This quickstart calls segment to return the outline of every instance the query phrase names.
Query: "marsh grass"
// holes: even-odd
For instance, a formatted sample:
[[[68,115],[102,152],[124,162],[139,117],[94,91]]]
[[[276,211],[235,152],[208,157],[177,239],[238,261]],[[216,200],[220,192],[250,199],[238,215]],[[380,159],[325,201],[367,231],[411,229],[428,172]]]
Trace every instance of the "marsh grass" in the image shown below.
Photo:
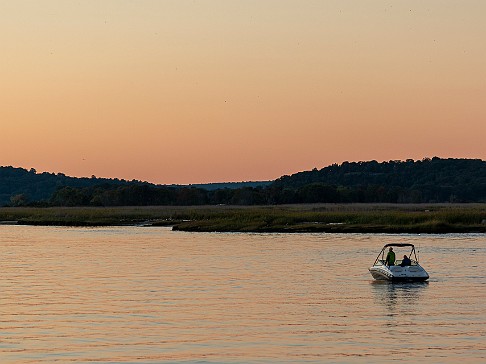
[[[250,207],[246,206],[197,206],[183,207],[179,206],[131,207],[104,208],[100,207],[42,208],[0,208],[0,221],[11,223],[16,222],[20,224],[43,225],[98,226],[105,225],[140,225],[173,226],[177,230],[193,231],[252,232],[372,232],[417,233],[474,232],[486,232],[486,204],[473,204],[455,205],[451,204],[421,205],[359,204],[341,205],[328,204],[318,205],[310,204],[306,205],[261,206]]]
[[[300,205],[296,206],[284,206],[257,208],[252,208],[244,210],[226,210],[224,214],[218,216],[214,215],[204,221],[197,219],[179,224],[174,227],[179,230],[196,231],[247,231],[264,232],[268,231],[281,232],[362,232],[423,233],[468,232],[486,232],[486,224],[481,224],[486,217],[486,205],[436,205],[432,206],[413,205],[344,205],[328,206],[317,210],[313,205]]]

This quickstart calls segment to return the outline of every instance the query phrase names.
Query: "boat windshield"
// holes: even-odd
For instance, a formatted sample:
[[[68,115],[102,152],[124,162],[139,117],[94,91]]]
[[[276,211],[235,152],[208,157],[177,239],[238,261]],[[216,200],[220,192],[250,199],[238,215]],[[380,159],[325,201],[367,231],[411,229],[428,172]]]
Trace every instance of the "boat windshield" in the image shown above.
[[[403,265],[402,264],[402,260],[396,260],[394,265],[397,266]],[[417,265],[418,263],[414,260],[413,259],[410,261],[410,265],[413,266]]]
[[[395,255],[395,259],[391,265],[396,265],[401,265],[405,256],[411,261],[410,265],[418,265],[418,260],[415,249],[413,244],[403,244],[397,243],[395,244],[387,244],[383,247],[375,261],[374,265],[390,265],[386,263],[387,256],[391,249]]]

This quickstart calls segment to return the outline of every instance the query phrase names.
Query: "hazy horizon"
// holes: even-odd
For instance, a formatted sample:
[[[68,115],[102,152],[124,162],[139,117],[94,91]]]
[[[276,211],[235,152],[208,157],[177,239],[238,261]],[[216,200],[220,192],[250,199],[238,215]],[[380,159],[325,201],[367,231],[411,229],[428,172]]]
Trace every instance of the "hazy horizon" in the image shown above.
[[[486,112],[486,41],[485,2],[477,0],[385,1],[332,0],[328,1],[192,1],[116,0],[76,2],[59,0],[0,2],[0,35],[4,57],[0,72],[2,105],[0,112],[3,139],[0,145],[0,164],[78,177],[95,175],[104,178],[135,179],[160,184],[191,184],[273,180],[281,176],[348,161],[421,159],[425,157],[486,159],[484,144]]]

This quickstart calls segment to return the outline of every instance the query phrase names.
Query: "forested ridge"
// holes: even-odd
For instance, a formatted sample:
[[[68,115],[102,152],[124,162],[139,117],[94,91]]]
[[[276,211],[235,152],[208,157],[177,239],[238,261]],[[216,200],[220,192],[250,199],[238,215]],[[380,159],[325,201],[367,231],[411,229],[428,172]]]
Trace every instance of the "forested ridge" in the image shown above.
[[[10,167],[0,167],[0,204],[14,206],[115,206],[186,205],[226,204],[231,205],[255,205],[313,203],[450,203],[486,202],[486,162],[479,159],[443,159],[435,157],[431,159],[379,162],[375,161],[357,162],[346,162],[282,177],[272,182],[221,184],[219,188],[204,188],[204,185],[192,186],[174,186],[158,185],[134,180],[130,181],[115,179],[69,177],[62,174],[38,173],[34,170]]]
[[[345,162],[340,165],[336,164],[317,170],[302,172],[289,176],[283,176],[274,182],[273,187],[281,191],[280,197],[284,200],[304,202],[315,199],[327,198],[329,202],[378,202],[401,203],[468,202],[486,202],[486,162],[479,159],[441,159],[436,157],[431,159],[381,162],[374,161],[362,162]]]
[[[95,185],[99,185],[104,183],[113,186],[128,185],[130,182],[124,180],[97,178],[93,176],[90,178],[83,178],[69,177],[62,173],[47,173],[49,172],[38,173],[33,167],[30,170],[8,166],[6,167],[0,167],[0,205],[4,205],[8,204],[15,205],[24,205],[36,203],[40,203],[47,204],[51,197],[57,190],[67,186],[79,189]]]

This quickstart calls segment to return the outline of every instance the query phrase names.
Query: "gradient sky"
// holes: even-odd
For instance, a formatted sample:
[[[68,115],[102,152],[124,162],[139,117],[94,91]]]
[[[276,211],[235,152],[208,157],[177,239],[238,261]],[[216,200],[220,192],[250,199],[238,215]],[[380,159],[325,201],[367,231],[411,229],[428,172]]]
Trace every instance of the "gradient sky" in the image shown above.
[[[486,159],[486,1],[451,0],[387,1],[310,1],[300,0],[214,1],[42,0],[0,0],[0,119],[1,125],[0,164],[79,176],[113,177],[144,180],[156,183],[191,183],[263,180],[344,161],[414,159],[437,156]]]

